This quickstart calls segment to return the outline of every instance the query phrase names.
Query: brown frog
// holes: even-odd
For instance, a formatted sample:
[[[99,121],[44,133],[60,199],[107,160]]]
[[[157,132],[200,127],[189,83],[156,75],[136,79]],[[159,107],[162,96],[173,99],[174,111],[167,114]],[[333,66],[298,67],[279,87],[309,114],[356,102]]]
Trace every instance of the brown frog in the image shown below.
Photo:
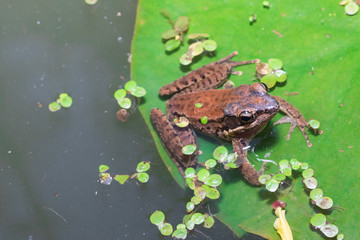
[[[157,108],[151,110],[151,118],[166,150],[183,175],[186,167],[197,167],[197,150],[191,155],[183,155],[182,147],[192,144],[197,145],[197,139],[194,130],[212,136],[231,141],[234,149],[238,156],[236,163],[245,179],[252,185],[260,185],[258,178],[262,171],[256,171],[247,158],[247,152],[249,140],[262,130],[265,126],[280,110],[286,115],[274,124],[292,123],[287,138],[288,140],[296,126],[300,129],[310,148],[311,144],[305,131],[305,127],[310,127],[308,123],[298,110],[285,100],[277,96],[272,96],[267,93],[266,86],[257,82],[251,85],[241,85],[237,88],[225,89],[213,89],[224,83],[230,74],[242,74],[231,70],[236,66],[260,62],[259,60],[243,61],[235,62],[230,59],[238,53],[234,51],[231,55],[193,71],[160,89],[159,94],[163,96],[175,94],[171,99],[166,102],[166,116]],[[188,119],[189,123],[187,127],[179,127],[174,123],[174,119],[179,119],[180,117]],[[204,125],[200,119],[205,116],[209,119]]]

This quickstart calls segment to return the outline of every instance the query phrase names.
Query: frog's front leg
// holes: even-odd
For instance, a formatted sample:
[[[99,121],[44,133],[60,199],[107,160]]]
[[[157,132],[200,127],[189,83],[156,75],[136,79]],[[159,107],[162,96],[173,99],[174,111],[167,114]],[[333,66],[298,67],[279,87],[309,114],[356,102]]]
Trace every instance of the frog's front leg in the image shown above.
[[[255,185],[258,186],[262,184],[259,181],[259,176],[263,173],[265,164],[262,168],[259,173],[248,160],[247,157],[247,151],[249,147],[248,142],[247,140],[239,138],[235,138],[233,139],[232,140],[233,148],[234,152],[236,152],[238,156],[236,163],[239,165],[239,169],[241,173],[244,177],[251,185]]]
[[[187,145],[195,144],[197,149],[198,144],[196,136],[193,130],[189,126],[185,127],[178,127],[173,121],[171,115],[169,120],[159,109],[155,108],[151,110],[151,118],[154,126],[159,135],[163,145],[169,155],[175,164],[178,168],[181,174],[184,176],[184,172],[186,168],[191,167],[197,167],[197,150],[191,155],[183,155],[182,148]]]
[[[287,123],[291,123],[291,124],[288,135],[287,136],[287,140],[289,140],[291,135],[297,125],[298,129],[299,128],[303,135],[307,143],[308,147],[311,147],[312,145],[306,133],[305,128],[305,127],[310,128],[309,124],[304,117],[297,108],[286,101],[282,98],[278,96],[273,96],[278,102],[280,106],[280,111],[281,111],[287,115],[283,117],[279,120],[273,124],[274,126],[278,124]]]

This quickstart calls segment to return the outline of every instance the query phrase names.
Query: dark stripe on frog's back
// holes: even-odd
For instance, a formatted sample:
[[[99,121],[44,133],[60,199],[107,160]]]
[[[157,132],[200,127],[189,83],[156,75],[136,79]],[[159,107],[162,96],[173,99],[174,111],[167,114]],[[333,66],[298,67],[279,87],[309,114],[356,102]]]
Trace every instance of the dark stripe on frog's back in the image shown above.
[[[159,91],[159,95],[163,96],[166,95],[171,95],[178,92],[184,90],[184,92],[193,92],[198,91],[204,89],[209,89],[209,87],[216,87],[222,83],[224,79],[226,79],[229,74],[231,68],[229,64],[225,63],[221,64],[209,66],[206,66],[193,71],[162,87]]]

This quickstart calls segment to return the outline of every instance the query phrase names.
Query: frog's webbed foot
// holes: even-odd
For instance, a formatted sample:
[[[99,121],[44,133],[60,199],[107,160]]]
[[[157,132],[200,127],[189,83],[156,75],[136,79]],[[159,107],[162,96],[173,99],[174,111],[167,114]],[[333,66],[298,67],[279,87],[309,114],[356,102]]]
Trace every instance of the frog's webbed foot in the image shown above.
[[[175,164],[178,168],[181,174],[184,176],[184,172],[186,168],[191,167],[195,167],[196,169],[197,163],[197,150],[191,155],[184,155],[181,148],[187,145],[194,144],[198,147],[197,139],[193,130],[189,127],[185,127],[181,128],[175,125],[175,123],[169,121],[163,113],[159,109],[155,108],[151,110],[151,118],[154,126],[159,135],[163,145],[169,155]]]
[[[243,139],[232,139],[233,148],[236,153],[238,154],[238,159],[236,160],[236,164],[239,165],[239,169],[241,173],[244,177],[251,185],[260,186],[261,184],[259,181],[259,177],[264,171],[265,166],[264,164],[259,172],[258,172],[248,160],[247,157],[248,143],[249,142]]]
[[[305,127],[310,128],[309,124],[303,116],[298,109],[285,100],[278,96],[273,96],[278,102],[280,106],[280,111],[281,111],[287,115],[283,117],[273,124],[274,126],[280,124],[287,123],[291,123],[290,128],[288,133],[286,139],[289,140],[291,135],[295,128],[296,127],[298,127],[302,133],[307,143],[308,147],[311,147],[312,145],[309,139],[305,130]]]

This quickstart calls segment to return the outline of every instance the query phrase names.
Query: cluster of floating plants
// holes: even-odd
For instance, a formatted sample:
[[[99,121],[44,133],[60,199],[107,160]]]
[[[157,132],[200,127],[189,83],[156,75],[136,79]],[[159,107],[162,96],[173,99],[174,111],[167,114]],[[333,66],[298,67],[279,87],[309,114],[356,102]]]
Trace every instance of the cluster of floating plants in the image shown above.
[[[205,52],[213,52],[217,49],[217,44],[214,40],[210,39],[209,40],[210,35],[206,33],[197,33],[193,34],[190,34],[188,37],[189,41],[193,42],[189,45],[187,53],[183,54],[180,58],[180,63],[183,65],[188,65],[192,63],[193,58],[202,54]]]
[[[222,181],[222,177],[217,174],[212,174],[206,169],[200,169],[197,174],[194,168],[187,168],[185,171],[185,176],[187,185],[190,189],[194,191],[194,195],[189,202],[186,203],[186,208],[187,214],[183,218],[182,223],[178,224],[174,232],[171,224],[165,222],[165,215],[160,211],[156,211],[151,215],[150,220],[153,224],[157,225],[160,231],[164,236],[168,236],[172,234],[172,237],[176,239],[186,239],[188,232],[194,229],[196,225],[202,224],[206,228],[211,228],[214,224],[214,218],[206,213],[204,214],[194,211],[195,207],[203,202],[206,198],[213,199],[218,199],[220,196],[220,192],[215,188],[220,185]]]
[[[56,101],[50,103],[49,105],[49,109],[51,112],[55,112],[59,110],[63,107],[65,108],[69,108],[72,104],[72,98],[66,93],[61,93]]]
[[[160,231],[163,235],[168,236],[172,234],[172,237],[176,239],[185,239],[190,231],[194,229],[196,225],[202,224],[206,228],[211,228],[214,224],[214,218],[208,214],[203,214],[195,211],[195,207],[199,205],[204,202],[206,198],[211,199],[217,199],[221,196],[217,188],[222,182],[222,177],[218,174],[211,174],[208,170],[203,168],[196,172],[194,168],[187,168],[184,173],[187,186],[193,191],[194,195],[191,197],[190,201],[186,203],[186,208],[187,214],[183,218],[182,223],[178,224],[174,232],[171,224],[165,222],[165,215],[160,211],[156,211],[151,215],[150,220],[153,224],[157,225]]]
[[[256,65],[256,75],[260,82],[264,83],[269,89],[274,87],[277,82],[281,83],[285,82],[287,78],[287,73],[281,68],[283,68],[283,64],[281,60],[279,59],[274,58],[270,58],[267,63],[261,62]]]
[[[169,14],[162,10],[162,14],[167,18],[169,23],[171,24],[173,28],[167,31],[162,34],[162,38],[165,42],[165,49],[167,52],[171,52],[179,48],[184,42],[185,34],[188,30],[189,26],[189,18],[185,16],[181,16],[175,21],[172,20]],[[179,60],[182,65],[188,65],[192,63],[193,58],[202,54],[206,52],[210,53],[216,51],[217,45],[215,41],[211,39],[209,34],[205,33],[195,33],[188,36],[190,44],[187,52],[181,56]]]
[[[345,13],[348,15],[354,15],[359,11],[359,7],[360,3],[359,1],[349,0],[342,0],[340,3],[340,5],[345,6]]]
[[[288,160],[284,159],[279,162],[279,166],[280,172],[272,175],[266,174],[259,176],[259,182],[265,185],[266,189],[271,192],[278,190],[280,184],[288,177],[292,177],[293,171],[297,171],[301,172],[303,178],[302,180],[305,186],[309,193],[312,204],[324,210],[329,210],[333,208],[333,200],[328,197],[323,195],[323,191],[320,187],[319,189],[317,180],[314,176],[314,170],[311,168],[309,168],[309,164],[305,162],[301,162],[295,159]],[[328,222],[325,215],[321,213],[317,213],[311,218],[310,222],[312,226],[316,229],[320,230],[325,236],[331,238],[337,236],[337,239],[343,239],[344,235],[342,234],[338,234],[338,227],[335,225]]]
[[[218,146],[213,153],[213,159],[209,159],[204,163],[204,167],[197,172],[194,168],[187,168],[184,173],[186,185],[192,190],[194,194],[191,198],[189,202],[186,203],[186,210],[188,214],[183,217],[182,223],[178,224],[174,232],[172,225],[166,222],[165,221],[165,215],[160,211],[156,211],[150,216],[150,221],[157,226],[162,234],[166,236],[172,235],[173,238],[180,239],[185,239],[189,231],[193,230],[196,225],[202,224],[206,228],[211,228],[214,224],[214,218],[208,214],[203,214],[195,211],[195,207],[204,202],[207,198],[214,200],[220,198],[220,193],[217,188],[222,182],[222,177],[218,174],[211,174],[209,170],[217,166],[217,162],[223,164],[225,169],[235,168],[239,167],[234,163],[237,157],[237,153],[231,153],[223,146]],[[185,155],[192,155],[196,150],[196,145],[185,145],[182,150]]]
[[[122,108],[118,111],[117,115],[118,119],[122,121],[126,121],[128,116],[128,114],[127,110],[131,108],[133,106],[133,102],[131,98],[137,98],[142,97],[146,94],[146,90],[142,87],[138,86],[136,82],[132,80],[129,80],[124,86],[124,88],[116,90],[114,93],[114,97],[117,101],[119,105]]]
[[[100,165],[99,168],[99,174],[100,182],[105,185],[110,185],[113,179],[121,184],[123,185],[130,177],[131,179],[136,178],[139,182],[144,183],[145,183],[149,180],[149,176],[147,172],[150,168],[150,163],[145,161],[143,161],[137,164],[136,173],[132,174],[131,176],[129,175],[121,175],[117,174],[112,178],[110,174],[106,172],[110,169],[107,165]]]
[[[174,22],[171,18],[169,14],[162,10],[162,14],[167,18],[169,23],[171,24],[173,28],[163,33],[162,34],[162,38],[165,42],[165,50],[168,52],[174,51],[174,50],[178,49],[183,42],[184,40],[184,36],[188,29],[189,25],[189,18],[185,16],[181,16]]]

